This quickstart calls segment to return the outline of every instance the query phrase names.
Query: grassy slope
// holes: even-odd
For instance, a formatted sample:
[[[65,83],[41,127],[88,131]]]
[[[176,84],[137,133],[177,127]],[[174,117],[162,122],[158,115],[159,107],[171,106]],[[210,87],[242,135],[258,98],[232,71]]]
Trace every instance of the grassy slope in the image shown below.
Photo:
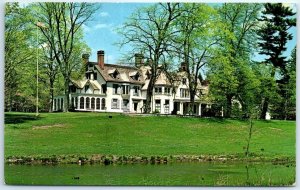
[[[218,154],[243,154],[248,132],[248,123],[243,121],[233,120],[224,120],[197,118],[155,117],[134,117],[117,114],[113,114],[113,118],[107,118],[112,114],[88,113],[63,113],[41,114],[40,118],[36,120],[33,114],[13,113],[6,113],[5,118],[5,156],[62,155],[68,155],[73,154],[80,155],[103,154],[128,155],[183,155]],[[294,121],[254,121],[254,131],[251,142],[250,151],[259,154],[267,156],[284,156],[295,157],[296,129],[296,125]],[[57,125],[61,127],[52,127],[44,129],[33,129],[34,126]]]

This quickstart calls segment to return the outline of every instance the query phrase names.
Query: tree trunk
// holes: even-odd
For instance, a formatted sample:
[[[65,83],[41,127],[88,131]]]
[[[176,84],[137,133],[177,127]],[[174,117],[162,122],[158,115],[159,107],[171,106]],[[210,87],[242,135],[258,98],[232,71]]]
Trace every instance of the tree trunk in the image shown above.
[[[226,103],[224,117],[226,118],[230,118],[231,117],[232,103],[232,95],[226,95]]]
[[[54,86],[54,82],[51,78],[50,81],[50,95],[49,108],[49,112],[53,112],[53,106],[54,92],[53,88]]]
[[[195,102],[195,94],[194,90],[190,90],[190,103],[189,114],[194,114],[195,112],[194,108]]]
[[[262,104],[261,108],[261,112],[260,119],[264,119],[263,120],[266,118],[266,114],[268,110],[269,103],[270,97],[265,97],[265,98]],[[271,73],[271,78],[274,78],[275,74],[275,69],[273,66]]]
[[[260,118],[261,119],[265,120],[264,119],[266,118],[266,114],[268,109],[269,102],[269,98],[267,97],[266,97],[263,102],[262,105],[261,113]]]
[[[155,78],[152,76],[151,76],[147,90],[146,98],[146,102],[145,106],[144,113],[150,113],[151,111],[151,102],[153,94],[153,90],[155,81]]]
[[[62,111],[67,112],[68,112],[69,108],[69,81],[70,81],[69,77],[65,77],[65,81],[64,86],[65,90],[64,105],[64,110]]]

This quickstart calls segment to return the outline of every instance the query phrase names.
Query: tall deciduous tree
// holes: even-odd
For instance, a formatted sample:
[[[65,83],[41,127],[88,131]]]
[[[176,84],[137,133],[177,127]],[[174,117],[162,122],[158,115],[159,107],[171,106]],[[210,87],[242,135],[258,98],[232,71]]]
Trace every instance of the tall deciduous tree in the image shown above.
[[[214,58],[210,60],[212,62],[209,66],[211,81],[211,86],[210,86],[212,94],[216,96],[219,101],[224,107],[224,117],[231,117],[232,103],[234,98],[239,100],[245,113],[249,110],[247,101],[252,101],[249,94],[244,92],[249,92],[249,90],[255,88],[253,80],[254,78],[251,71],[250,64],[250,56],[254,48],[256,38],[255,34],[255,30],[258,24],[257,20],[259,12],[262,7],[258,4],[226,4],[219,8],[219,12],[221,21],[224,24],[222,28],[223,32],[222,38],[220,41],[221,45],[215,52]]]
[[[286,71],[286,65],[288,61],[286,60],[286,56],[282,56],[286,49],[286,43],[292,39],[292,34],[289,34],[288,30],[292,27],[296,25],[296,19],[291,17],[295,15],[291,8],[283,6],[283,4],[279,3],[274,4],[268,3],[263,7],[265,8],[262,12],[263,14],[260,20],[263,24],[260,30],[258,30],[260,51],[259,53],[267,56],[265,63],[273,65],[273,70],[272,68],[271,76],[274,78],[276,72],[276,68],[279,68],[284,74]],[[270,97],[265,96],[261,108],[261,113],[260,118],[265,120],[266,113],[268,110]]]
[[[171,39],[174,38],[177,32],[174,28],[175,28],[175,21],[181,14],[178,3],[161,3],[138,9],[119,30],[119,32],[123,37],[123,41],[120,43],[121,47],[127,44],[132,45],[133,49],[132,50],[134,53],[139,52],[143,53],[145,58],[149,60],[147,64],[151,67],[151,74],[147,90],[147,95],[146,99],[145,112],[149,114],[150,110],[151,98],[153,94],[153,88],[158,76],[158,67],[160,63],[164,60],[164,56],[172,45]]]
[[[207,61],[211,55],[214,47],[217,43],[219,39],[219,35],[217,33],[218,21],[215,9],[205,4],[195,3],[188,3],[186,4],[182,4],[181,9],[182,14],[176,21],[179,33],[174,40],[175,48],[175,52],[177,57],[176,58],[182,61],[185,66],[188,80],[188,84],[190,95],[190,112],[195,113],[194,107],[195,101],[196,96],[202,94],[197,91],[199,83],[202,78],[200,70],[206,65]]]
[[[29,14],[29,10],[21,8],[18,3],[6,3],[5,8],[5,109],[9,111],[13,110],[13,105],[17,97],[22,93],[19,89],[20,81],[22,78],[22,74],[21,72],[24,65],[32,60],[33,48],[30,47],[31,41],[30,36],[32,36],[32,29],[29,25],[30,16]]]
[[[50,47],[64,79],[64,90],[65,94],[64,103],[64,111],[68,111],[69,107],[69,88],[70,78],[74,69],[74,68],[78,66],[78,62],[74,61],[74,57],[77,57],[80,61],[80,54],[75,54],[75,44],[82,39],[78,38],[80,34],[80,30],[83,24],[89,21],[89,20],[98,8],[98,7],[93,4],[87,3],[77,3],[73,2],[69,3],[63,2],[65,3],[39,3],[40,9],[37,13],[37,21],[44,23],[45,27],[39,27],[50,46]]]

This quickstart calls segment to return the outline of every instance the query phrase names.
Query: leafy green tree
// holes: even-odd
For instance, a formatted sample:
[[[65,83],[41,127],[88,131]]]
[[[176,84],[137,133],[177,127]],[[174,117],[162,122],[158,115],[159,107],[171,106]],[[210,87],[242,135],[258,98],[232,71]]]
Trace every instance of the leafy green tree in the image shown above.
[[[132,55],[138,52],[141,52],[147,60],[147,65],[151,66],[151,74],[150,79],[148,84],[146,102],[145,109],[145,113],[150,113],[150,109],[151,99],[152,98],[154,85],[159,75],[159,63],[164,63],[165,57],[172,45],[171,39],[174,38],[177,32],[175,29],[175,21],[181,14],[178,3],[160,3],[138,9],[123,25],[118,31],[118,32],[124,39],[120,42],[120,46],[131,45],[132,49],[132,53],[129,53]]]
[[[292,52],[291,58],[289,60],[286,64],[285,69],[285,73],[281,74],[283,75],[282,79],[276,81],[278,87],[277,90],[278,95],[277,102],[275,102],[271,100],[270,103],[272,105],[270,110],[272,111],[272,117],[276,118],[277,119],[296,119],[296,47],[295,47]]]
[[[29,24],[30,17],[29,10],[21,8],[18,3],[6,3],[5,6],[5,110],[11,111],[12,110],[16,110],[17,105],[21,103],[27,102],[20,96],[26,96],[23,91],[19,89],[22,78],[22,73],[24,65],[32,61],[33,57],[32,56],[34,50],[30,45],[32,42],[30,38],[32,35],[32,29]]]
[[[214,50],[214,56],[210,60],[208,77],[211,83],[210,88],[211,95],[213,95],[218,103],[224,106],[224,117],[231,117],[232,103],[234,99],[238,100],[241,104],[245,117],[250,114],[246,113],[250,110],[250,102],[253,106],[253,96],[250,90],[255,89],[259,82],[255,78],[250,65],[250,57],[255,45],[256,38],[255,31],[258,24],[257,18],[261,7],[259,4],[227,4],[225,3],[218,9],[221,22],[224,26],[218,29],[223,31],[222,32],[219,48]]]
[[[259,38],[260,42],[259,43],[260,49],[259,53],[267,56],[267,57],[264,63],[271,64],[273,68],[270,75],[274,78],[277,68],[281,70],[281,72],[286,73],[286,65],[288,61],[286,60],[286,56],[282,56],[286,49],[286,43],[293,38],[292,34],[289,34],[288,30],[292,27],[296,25],[296,19],[291,16],[295,15],[291,8],[283,6],[283,4],[279,3],[274,4],[268,3],[264,7],[260,21],[262,21],[263,25],[258,31]],[[269,107],[270,97],[266,96],[263,101],[261,108],[261,113],[260,118],[264,120]],[[289,80],[287,78],[283,80]]]

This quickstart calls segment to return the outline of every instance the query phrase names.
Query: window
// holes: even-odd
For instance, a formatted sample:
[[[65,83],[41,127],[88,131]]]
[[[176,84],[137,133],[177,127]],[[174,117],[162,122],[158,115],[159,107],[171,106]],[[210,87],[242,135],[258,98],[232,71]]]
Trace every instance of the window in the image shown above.
[[[129,110],[129,100],[125,99],[123,100],[122,109],[125,110]]]
[[[89,109],[90,107],[90,98],[88,96],[86,99],[86,109]]]
[[[107,90],[107,85],[105,84],[103,84],[101,85],[102,89],[102,93],[105,94]]]
[[[131,76],[132,79],[138,81],[140,77],[140,75],[141,74],[137,73],[133,76]]]
[[[122,94],[129,94],[129,86],[127,85],[122,85]]]
[[[146,79],[150,79],[151,75],[152,74],[148,71],[150,70],[147,70],[146,75]]]
[[[71,97],[71,103],[70,104],[71,108],[74,108],[74,103],[75,105],[74,98],[75,97]]]
[[[156,111],[160,112],[161,106],[161,101],[159,100],[155,100],[155,111]]]
[[[80,109],[84,109],[84,97],[81,97],[80,100]]]
[[[181,88],[180,91],[180,97],[185,98],[189,98],[189,93],[188,89],[185,89]]]
[[[98,109],[99,111],[100,107],[100,98],[97,98],[96,101],[96,109]]]
[[[91,109],[95,109],[95,98],[91,98]]]
[[[117,99],[112,99],[112,103],[111,108],[114,109],[118,109],[119,107],[119,100]]]
[[[170,101],[169,100],[165,100],[164,109],[165,107],[164,112],[166,114],[170,113],[169,112],[169,109],[170,105],[169,107]]]
[[[77,109],[78,103],[78,97],[75,97],[75,107],[74,105],[75,109]]]
[[[95,71],[94,76],[94,80],[97,80],[97,73]]]
[[[165,87],[164,92],[166,94],[170,94],[171,91],[169,87]]]
[[[101,103],[101,110],[105,110],[106,108],[105,109],[106,103],[105,98],[102,98]]]
[[[57,105],[57,110],[60,110],[60,99],[57,99],[58,107]]]
[[[89,85],[86,85],[85,88],[85,92],[87,92],[89,88]]]
[[[119,77],[119,73],[116,69],[114,72],[110,74],[111,77],[115,79],[118,79]]]
[[[162,94],[162,87],[155,87],[155,94]]]
[[[139,96],[140,87],[138,86],[134,86],[134,94],[132,95]]]
[[[75,93],[76,92],[76,88],[73,84],[72,87],[71,85],[69,89],[71,93]]]
[[[182,80],[182,84],[185,85],[186,83],[186,78],[183,78]]]
[[[90,73],[86,73],[86,79],[90,79]]]
[[[117,84],[113,84],[113,94],[119,94],[118,91],[119,85]]]

